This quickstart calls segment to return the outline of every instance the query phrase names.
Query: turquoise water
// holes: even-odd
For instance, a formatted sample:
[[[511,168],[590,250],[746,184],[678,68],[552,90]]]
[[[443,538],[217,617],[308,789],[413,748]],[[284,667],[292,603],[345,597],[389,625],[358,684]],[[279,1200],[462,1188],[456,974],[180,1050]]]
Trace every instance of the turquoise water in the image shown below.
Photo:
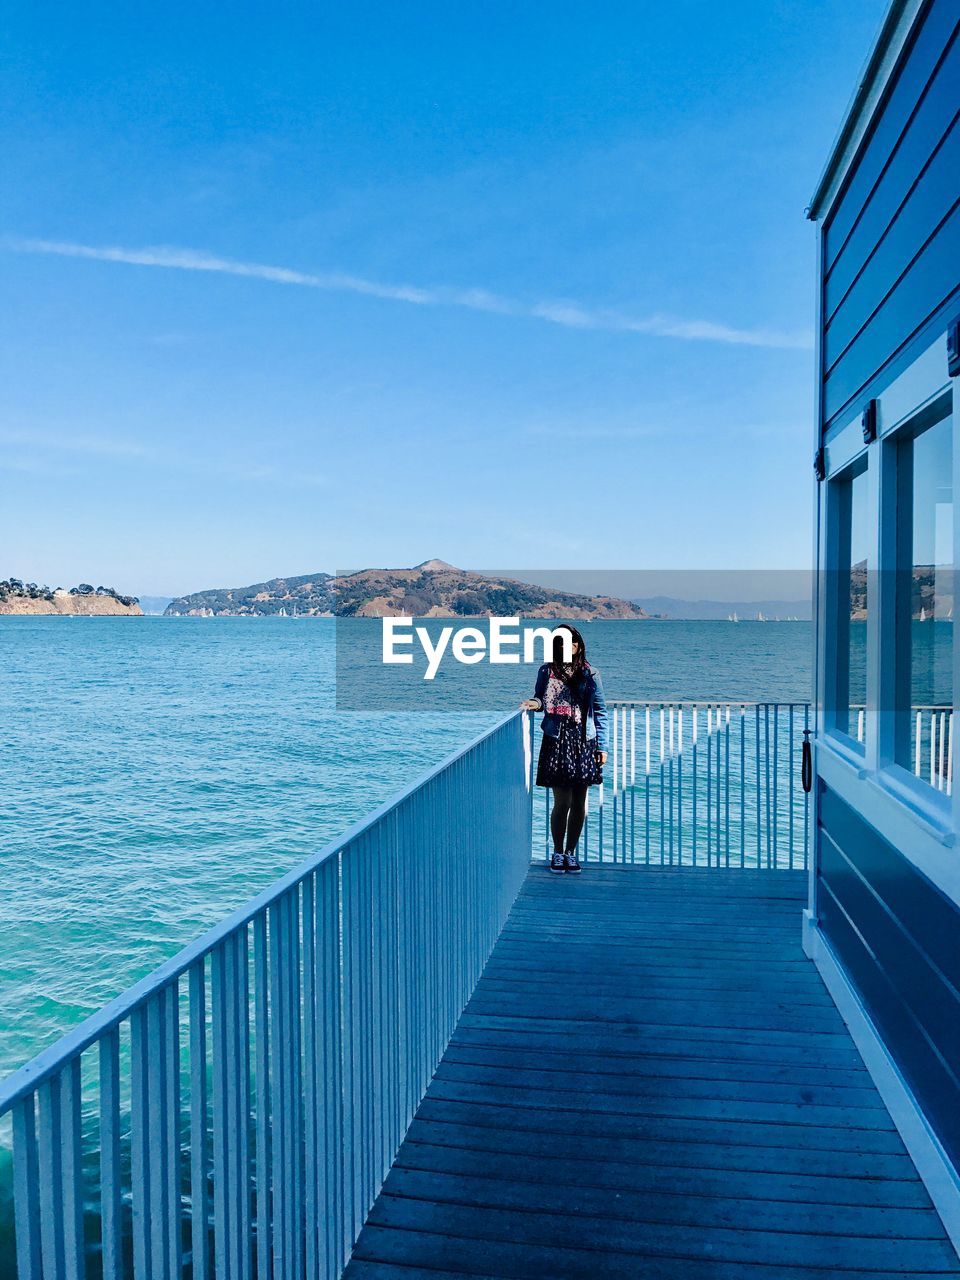
[[[529,693],[529,672],[508,667],[472,669],[489,690],[484,712],[458,710],[454,692],[447,708],[426,714],[338,712],[335,705],[334,621],[319,619],[112,619],[2,618],[0,622],[0,981],[0,1076],[4,1075],[176,950],[478,732]],[[810,692],[810,624],[602,622],[585,629],[591,657],[602,669],[608,696],[805,700]]]

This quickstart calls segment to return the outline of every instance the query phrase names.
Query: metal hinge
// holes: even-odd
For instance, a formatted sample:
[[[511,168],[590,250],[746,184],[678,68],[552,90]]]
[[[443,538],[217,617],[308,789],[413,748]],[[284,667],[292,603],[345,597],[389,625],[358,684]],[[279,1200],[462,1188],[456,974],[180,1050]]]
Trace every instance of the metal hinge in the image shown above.
[[[960,376],[960,318],[953,321],[948,327],[947,334],[947,358],[948,376],[953,377]]]
[[[876,399],[870,399],[863,409],[861,420],[862,434],[864,442],[868,444],[873,442],[877,437],[878,409],[878,403]]]

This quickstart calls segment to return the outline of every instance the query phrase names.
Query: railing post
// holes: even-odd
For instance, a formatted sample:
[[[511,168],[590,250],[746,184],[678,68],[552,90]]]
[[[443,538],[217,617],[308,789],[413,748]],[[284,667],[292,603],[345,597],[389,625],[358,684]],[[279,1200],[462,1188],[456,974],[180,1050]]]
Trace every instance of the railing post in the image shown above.
[[[13,1109],[14,1171],[14,1203],[16,1220],[17,1266],[18,1280],[43,1280],[41,1229],[41,1207],[39,1161],[34,1093],[29,1094],[15,1103]]]
[[[114,1028],[102,1038],[99,1048],[99,1101],[100,1151],[101,1254],[104,1280],[121,1280],[123,1269],[122,1244],[122,1201],[120,1131],[121,1121],[120,1084],[120,1038],[118,1029]],[[204,1279],[194,1269],[199,1280]]]
[[[205,961],[201,959],[189,968],[188,987],[190,1084],[190,1133],[191,1247],[193,1280],[209,1280],[210,1271],[209,1208],[209,1144],[208,1127],[209,1123],[206,1019],[207,1011]]]

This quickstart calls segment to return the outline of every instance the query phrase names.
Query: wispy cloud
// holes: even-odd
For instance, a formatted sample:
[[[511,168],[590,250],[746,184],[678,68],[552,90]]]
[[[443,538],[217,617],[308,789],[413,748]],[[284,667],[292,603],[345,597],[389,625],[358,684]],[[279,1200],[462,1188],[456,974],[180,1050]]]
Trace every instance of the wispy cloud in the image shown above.
[[[303,489],[326,488],[330,483],[329,475],[299,467],[284,468],[275,464],[240,460],[195,458],[167,448],[156,448],[125,439],[0,429],[0,445],[13,447],[14,452],[0,454],[0,471],[16,471],[33,474],[78,474],[77,467],[104,460],[209,476],[215,478],[285,489]]]
[[[314,273],[260,263],[239,261],[191,249],[163,246],[139,248],[91,245],[35,239],[7,239],[4,246],[16,252],[54,255],[133,265],[252,278],[279,284],[355,294],[421,306],[447,306],[510,316],[533,318],[567,328],[644,334],[690,341],[701,341],[779,349],[808,349],[812,344],[811,333],[742,328],[705,320],[688,320],[658,313],[636,318],[612,309],[589,307],[563,299],[525,302],[477,288],[422,287],[406,284],[385,284],[342,272]]]
[[[54,435],[23,430],[0,429],[0,443],[7,445],[24,446],[44,452],[63,452],[101,458],[134,459],[151,459],[154,451],[134,441],[77,435]]]
[[[616,442],[647,438],[659,439],[697,437],[720,429],[724,437],[747,437],[752,439],[777,441],[795,439],[803,430],[802,425],[764,424],[744,423],[735,421],[705,425],[701,422],[677,421],[666,418],[659,424],[628,424],[624,425],[597,423],[589,418],[580,423],[535,422],[523,428],[525,435],[595,443],[601,440]]]
[[[547,422],[531,424],[524,429],[527,435],[554,439],[594,441],[601,439],[617,441],[645,438],[662,438],[668,434],[675,434],[675,428],[661,425],[629,425],[621,426],[598,423],[589,418],[580,423],[564,423],[552,424]]]
[[[0,459],[0,474],[7,473],[14,473],[26,475],[50,475],[50,469],[44,465],[41,460],[36,458],[5,454]]]

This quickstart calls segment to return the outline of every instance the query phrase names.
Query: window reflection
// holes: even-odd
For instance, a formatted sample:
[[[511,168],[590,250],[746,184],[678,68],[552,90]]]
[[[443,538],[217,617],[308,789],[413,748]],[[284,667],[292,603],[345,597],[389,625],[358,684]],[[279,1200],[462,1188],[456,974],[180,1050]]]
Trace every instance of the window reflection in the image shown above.
[[[896,761],[941,792],[952,790],[954,560],[953,539],[952,423],[948,416],[897,446],[898,547],[896,689]]]
[[[869,602],[868,593],[868,569],[871,528],[868,505],[868,473],[865,460],[859,467],[833,481],[837,529],[837,567],[836,708],[835,727],[862,744],[865,736],[866,671],[866,637]]]

